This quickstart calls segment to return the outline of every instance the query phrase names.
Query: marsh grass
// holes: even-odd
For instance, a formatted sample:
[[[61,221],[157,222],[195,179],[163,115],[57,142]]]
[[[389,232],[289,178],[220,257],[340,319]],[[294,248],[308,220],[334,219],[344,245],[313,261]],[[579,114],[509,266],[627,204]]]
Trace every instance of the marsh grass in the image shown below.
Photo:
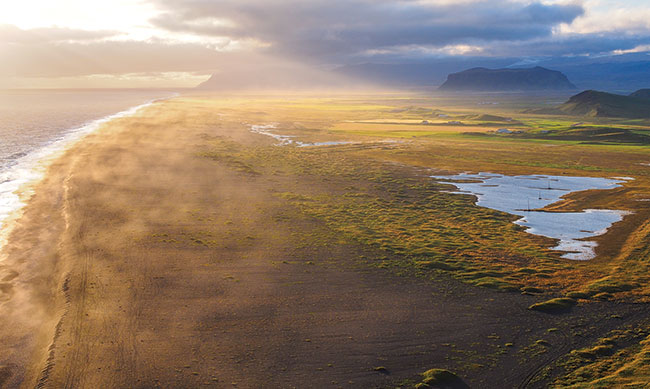
[[[606,144],[596,144],[599,128],[625,129],[624,135],[643,140],[650,122],[596,119],[582,124],[583,130],[572,129],[572,125],[585,119],[517,114],[526,104],[516,101],[511,109],[502,108],[479,112],[466,106],[432,107],[423,104],[443,104],[435,99],[407,99],[382,96],[375,99],[340,99],[230,100],[226,102],[191,102],[208,110],[227,112],[227,119],[214,119],[214,126],[232,130],[229,136],[204,138],[199,156],[241,173],[242,179],[269,180],[275,195],[287,208],[271,217],[275,220],[290,223],[302,218],[325,226],[316,233],[303,231],[298,223],[292,233],[300,248],[327,252],[337,245],[360,247],[359,255],[349,259],[353,266],[382,268],[399,275],[429,279],[448,277],[482,288],[535,295],[540,302],[530,308],[544,312],[564,311],[576,304],[599,304],[601,299],[650,302],[650,210],[640,201],[650,193],[650,169],[641,163],[650,163],[650,147],[643,144],[624,144],[613,138]],[[444,193],[454,187],[433,182],[430,174],[489,171],[504,174],[544,174],[609,177],[630,175],[636,179],[620,190],[575,194],[555,207],[567,210],[594,208],[634,210],[635,214],[600,238],[597,259],[585,262],[566,261],[550,249],[554,241],[526,233],[524,229],[512,223],[514,216],[475,206],[473,197]],[[625,384],[637,385],[650,381],[650,343],[647,332],[640,331],[622,338],[613,337],[570,354],[567,372],[554,382],[557,387],[616,387]],[[277,147],[261,134],[253,143],[236,134],[251,124],[277,123],[280,132],[310,141],[349,140],[356,144],[311,148]],[[515,346],[517,356],[528,360],[556,349],[542,340],[525,347]],[[524,129],[530,137],[484,135],[496,125]],[[422,121],[461,120],[465,125],[455,126],[438,123],[422,126]],[[509,125],[478,113],[512,118],[518,123]],[[501,339],[497,353],[515,352]],[[328,266],[328,262],[313,261],[314,266]],[[570,330],[577,337],[579,330]]]
[[[574,350],[556,364],[563,372],[552,382],[551,387],[599,388],[624,387],[645,387],[650,379],[650,341],[647,328],[638,328],[619,329],[614,330],[590,346]]]
[[[282,170],[284,176],[298,176],[297,183],[312,183],[307,185],[294,184],[278,189],[277,195],[297,207],[305,214],[322,221],[344,239],[367,245],[385,253],[382,257],[369,259],[368,263],[404,274],[413,274],[424,277],[435,277],[439,272],[449,273],[463,282],[503,291],[522,291],[532,293],[543,293],[561,288],[558,277],[577,271],[545,248],[552,246],[550,240],[528,234],[520,227],[511,223],[516,218],[511,215],[475,206],[472,196],[458,196],[440,191],[448,187],[412,173],[401,167],[362,157],[357,153],[374,152],[370,146],[364,149],[339,147],[335,153],[319,149],[306,149],[267,147],[248,148],[234,144],[216,145],[221,158],[215,159],[208,152],[204,156],[232,167],[250,166],[253,171]]]
[[[632,298],[642,300],[649,297],[648,268],[650,226],[636,230],[629,240],[618,239],[626,249],[619,254],[625,258],[613,263],[613,256],[590,263],[581,263],[564,260],[550,250],[553,240],[526,233],[523,228],[512,223],[516,218],[511,215],[475,206],[473,197],[444,193],[452,186],[433,182],[427,175],[431,168],[441,171],[489,171],[512,174],[624,175],[637,177],[633,187],[622,197],[595,196],[601,207],[639,205],[625,199],[642,195],[649,186],[650,169],[636,163],[650,155],[643,147],[590,145],[551,139],[521,139],[466,135],[467,126],[421,125],[420,120],[434,120],[441,112],[450,116],[444,120],[460,119],[474,126],[489,123],[492,117],[469,112],[465,108],[431,109],[410,104],[402,99],[386,97],[373,102],[355,100],[311,99],[284,101],[264,101],[263,121],[278,123],[278,129],[284,133],[321,140],[344,137],[361,143],[328,147],[297,148],[269,146],[273,142],[250,144],[226,137],[207,138],[205,150],[199,155],[246,175],[273,180],[276,195],[308,217],[324,223],[339,242],[361,244],[370,250],[358,261],[406,275],[433,278],[445,273],[467,283],[498,290],[538,294],[565,295],[571,299]],[[577,120],[573,118],[522,116],[491,111],[489,115],[513,118],[529,131],[567,131]],[[638,131],[647,123],[599,120],[582,126],[619,126]],[[255,101],[228,103],[234,112],[260,111]],[[304,246],[318,245],[328,239],[317,236],[305,236]],[[387,143],[383,141],[415,135],[418,140]],[[287,220],[288,216],[277,214],[277,220]],[[226,122],[222,126],[242,126]]]

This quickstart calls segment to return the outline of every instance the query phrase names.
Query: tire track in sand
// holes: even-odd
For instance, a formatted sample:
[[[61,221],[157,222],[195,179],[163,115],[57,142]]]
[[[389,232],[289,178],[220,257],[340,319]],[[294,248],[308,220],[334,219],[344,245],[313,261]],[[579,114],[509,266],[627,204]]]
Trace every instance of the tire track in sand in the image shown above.
[[[78,155],[69,166],[67,176],[63,181],[63,186],[61,214],[64,221],[64,228],[57,249],[61,263],[72,268],[65,272],[65,276],[61,288],[64,302],[63,312],[55,328],[53,338],[48,350],[48,356],[35,387],[40,388],[48,387],[51,375],[56,363],[57,353],[57,345],[61,338],[63,325],[69,322],[71,344],[79,346],[84,323],[83,317],[87,294],[88,270],[90,258],[88,254],[81,255],[82,261],[76,264],[75,257],[79,257],[76,243],[80,243],[80,231],[72,231],[71,210],[73,206],[74,198],[71,194],[71,181],[79,160]],[[69,361],[71,368],[67,369],[63,388],[76,388],[84,369],[80,356],[80,347],[72,347],[70,355],[66,357]],[[79,299],[73,306],[71,288]],[[78,285],[74,285],[75,278],[79,280]]]

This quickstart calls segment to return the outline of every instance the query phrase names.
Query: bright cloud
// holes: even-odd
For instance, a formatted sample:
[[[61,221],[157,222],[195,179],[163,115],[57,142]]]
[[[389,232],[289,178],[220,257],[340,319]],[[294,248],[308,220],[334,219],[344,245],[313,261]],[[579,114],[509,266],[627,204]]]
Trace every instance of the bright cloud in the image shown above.
[[[57,0],[0,1],[0,51],[4,57],[0,64],[0,77],[77,77],[101,79],[128,77],[144,82],[156,77],[167,83],[174,74],[190,83],[216,70],[239,69],[254,56],[263,56],[268,61],[279,59],[319,67],[362,62],[389,60],[393,62],[419,61],[431,57],[557,57],[636,53],[650,51],[650,8],[646,0],[440,0]]]
[[[135,29],[149,26],[148,20],[158,12],[154,4],[147,1],[131,0],[30,0],[21,0],[19,1],[0,1],[0,23],[13,25],[22,29],[45,28],[56,26],[75,29],[92,30],[118,30],[127,33]]]

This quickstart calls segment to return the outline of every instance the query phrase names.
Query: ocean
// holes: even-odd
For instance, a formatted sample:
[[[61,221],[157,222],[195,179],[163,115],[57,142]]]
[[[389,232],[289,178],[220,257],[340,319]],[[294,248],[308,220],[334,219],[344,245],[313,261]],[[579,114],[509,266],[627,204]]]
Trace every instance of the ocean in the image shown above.
[[[132,114],[140,108],[158,99],[171,97],[176,94],[170,91],[154,90],[14,90],[0,92],[0,247],[2,247],[3,228],[8,217],[20,209],[29,193],[19,194],[19,189],[28,183],[42,178],[48,163],[59,152],[112,118]]]

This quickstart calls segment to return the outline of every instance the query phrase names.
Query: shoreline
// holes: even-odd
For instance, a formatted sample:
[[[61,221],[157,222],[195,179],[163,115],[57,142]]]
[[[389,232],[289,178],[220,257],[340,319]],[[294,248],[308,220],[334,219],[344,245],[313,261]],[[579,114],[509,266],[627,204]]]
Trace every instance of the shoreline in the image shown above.
[[[113,120],[134,115],[139,111],[156,103],[177,97],[180,94],[176,93],[171,96],[151,99],[143,103],[115,113],[88,122],[80,126],[71,128],[61,137],[57,138],[42,146],[15,160],[15,163],[4,172],[0,172],[0,221],[0,261],[3,261],[3,252],[16,221],[21,217],[23,208],[34,194],[34,187],[45,178],[48,168],[67,151],[87,136],[99,130]]]
[[[70,177],[78,170],[77,161],[85,154],[84,150],[93,145],[95,136],[110,138],[121,120],[129,120],[158,103],[176,96],[153,99],[110,115],[92,121],[71,131],[63,137],[27,155],[13,169],[22,169],[19,183],[10,195],[17,207],[4,218],[0,234],[0,307],[3,319],[0,323],[0,334],[3,356],[0,360],[0,387],[18,387],[39,385],[48,375],[54,355],[54,345],[71,301],[67,283],[76,266],[77,257],[68,245],[70,224],[76,222],[68,216],[72,205],[69,201]]]

